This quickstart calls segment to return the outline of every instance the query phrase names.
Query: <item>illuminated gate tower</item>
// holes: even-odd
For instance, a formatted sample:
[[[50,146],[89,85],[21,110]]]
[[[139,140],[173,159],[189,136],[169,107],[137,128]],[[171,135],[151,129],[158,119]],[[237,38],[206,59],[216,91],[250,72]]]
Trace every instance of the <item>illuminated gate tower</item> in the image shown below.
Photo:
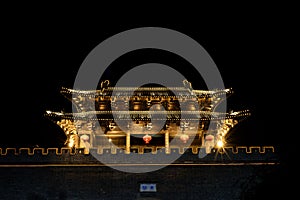
[[[141,147],[146,147],[165,148],[166,153],[170,153],[170,148],[190,146],[195,147],[205,147],[206,153],[210,153],[211,149],[222,146],[226,143],[226,138],[232,127],[250,115],[249,110],[237,111],[226,113],[214,112],[215,108],[226,98],[232,94],[231,89],[209,91],[205,90],[193,90],[190,83],[184,79],[183,86],[170,88],[153,86],[136,88],[132,87],[109,87],[109,80],[102,81],[100,90],[78,90],[66,88],[62,88],[61,93],[73,103],[78,112],[76,113],[69,113],[46,111],[46,115],[58,125],[62,128],[67,137],[65,145],[71,148],[82,149],[88,154],[90,148],[105,148],[109,147],[113,144],[129,153],[134,149]],[[157,125],[162,123],[155,123],[163,120],[163,127]]]

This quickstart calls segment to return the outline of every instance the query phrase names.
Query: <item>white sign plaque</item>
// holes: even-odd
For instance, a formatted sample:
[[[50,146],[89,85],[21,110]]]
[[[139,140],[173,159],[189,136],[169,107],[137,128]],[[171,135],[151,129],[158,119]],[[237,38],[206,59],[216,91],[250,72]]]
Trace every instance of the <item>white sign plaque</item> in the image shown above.
[[[152,183],[141,183],[140,186],[140,192],[154,192],[158,191],[156,189],[156,184]]]

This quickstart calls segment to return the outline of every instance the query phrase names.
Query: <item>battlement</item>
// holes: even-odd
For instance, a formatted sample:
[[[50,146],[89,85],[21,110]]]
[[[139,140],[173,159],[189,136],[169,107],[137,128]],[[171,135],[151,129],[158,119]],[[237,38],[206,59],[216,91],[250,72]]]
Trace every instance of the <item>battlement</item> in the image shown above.
[[[130,154],[122,149],[111,147],[107,147],[91,148],[89,154],[85,154],[81,149],[67,148],[0,148],[0,164],[18,163],[27,164],[35,163],[44,164],[101,164],[99,160],[104,161],[109,164],[126,164],[130,163],[133,164],[137,161],[133,157],[137,155],[142,157],[147,155],[147,162],[152,163],[165,164],[164,162],[168,161],[170,156],[174,156],[178,155],[178,159],[173,163],[181,164],[192,163],[196,164],[229,163],[279,163],[279,157],[273,146],[254,146],[246,147],[248,146],[225,147],[221,149],[213,149],[211,153],[207,154],[205,152],[205,148],[193,146],[187,148],[171,147],[169,151],[162,147],[144,147],[141,146],[137,147],[132,147]],[[117,161],[114,159],[114,156],[119,156],[123,159]]]
[[[31,156],[36,154],[41,155],[46,155],[55,153],[56,155],[71,154],[69,155],[82,154],[76,150],[75,152],[73,148],[64,147],[60,148],[0,148],[0,156],[26,154]],[[275,148],[272,146],[232,146],[228,147],[224,147],[222,150],[214,149],[213,152],[217,152],[221,154],[229,153],[234,154],[244,153],[249,154],[260,153],[258,154],[275,153]],[[157,154],[157,152],[164,152],[164,147],[155,146],[153,147],[147,147],[139,146],[141,147],[131,148],[134,150],[131,152],[142,154],[151,152],[153,154]],[[200,150],[200,152],[206,149],[202,147],[186,147],[182,148],[178,147],[171,147],[171,152],[177,152],[180,154],[184,154],[185,151],[190,150],[194,154],[198,154]],[[96,150],[97,154],[101,154],[110,153],[114,154],[119,153],[123,154],[123,150],[114,148],[106,147],[100,147],[96,148],[90,149],[91,152]]]

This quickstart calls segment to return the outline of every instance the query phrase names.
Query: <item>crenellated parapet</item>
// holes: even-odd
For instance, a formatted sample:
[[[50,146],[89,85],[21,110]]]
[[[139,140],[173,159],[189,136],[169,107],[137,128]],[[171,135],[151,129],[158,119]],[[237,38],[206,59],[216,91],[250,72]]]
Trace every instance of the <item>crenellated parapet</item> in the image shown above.
[[[136,155],[143,156],[143,154],[150,155],[149,159],[149,163],[153,164],[158,163],[162,164],[165,160],[162,158],[172,155],[179,155],[177,160],[173,163],[178,164],[216,164],[225,163],[230,164],[245,163],[278,164],[280,160],[278,153],[273,146],[252,146],[248,147],[244,146],[238,146],[234,147],[225,147],[221,150],[219,149],[213,149],[211,154],[205,154],[205,148],[199,147],[191,147],[185,148],[171,147],[169,151],[162,147],[155,147],[151,148],[147,147],[133,147],[132,152],[128,154],[122,149],[118,149],[110,147],[106,147],[90,148],[90,154],[86,154],[82,151],[71,148],[0,148],[0,164],[26,164],[100,164],[98,157],[101,157],[102,162],[104,160],[109,164],[118,164],[110,157],[113,155],[121,155],[125,159],[116,161],[119,164],[125,164],[127,163],[136,164],[136,160],[132,159],[132,155]]]
[[[25,154],[31,156],[36,154],[47,155],[50,153],[54,153],[57,155],[62,155],[64,151],[64,153],[69,153],[70,155],[74,155],[78,153],[78,151],[74,151],[74,148],[63,147],[61,148],[0,148],[0,156],[12,155],[16,155]],[[214,149],[213,152],[217,152],[221,154],[224,154],[229,152],[233,154],[237,154],[242,153],[249,154],[258,153],[262,154],[267,153],[276,153],[274,146],[226,146],[222,150]],[[132,147],[137,150],[131,153],[137,153],[141,154],[148,153],[156,154],[158,151],[162,152],[164,148],[163,146],[159,147],[156,146],[151,148],[147,147]],[[194,146],[196,147],[186,147],[182,148],[176,147],[171,147],[171,152],[177,152],[183,154],[189,148],[193,154],[197,154],[205,148]],[[97,149],[97,154],[102,154],[106,152],[105,149],[115,149],[108,147],[99,147],[93,149]],[[117,149],[113,152],[117,153],[121,153],[124,151],[121,149]],[[113,151],[110,151],[111,154]]]

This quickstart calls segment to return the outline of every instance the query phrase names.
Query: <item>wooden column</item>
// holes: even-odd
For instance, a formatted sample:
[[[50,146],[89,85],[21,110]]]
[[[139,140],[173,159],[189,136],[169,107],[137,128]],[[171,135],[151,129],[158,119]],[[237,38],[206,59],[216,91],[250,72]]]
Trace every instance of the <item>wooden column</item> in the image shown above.
[[[127,132],[126,133],[126,148],[125,153],[129,154],[130,152],[130,131],[129,131]]]
[[[166,151],[165,149],[166,154],[170,154],[170,150],[169,137],[169,133],[168,129],[165,133],[165,147]]]

